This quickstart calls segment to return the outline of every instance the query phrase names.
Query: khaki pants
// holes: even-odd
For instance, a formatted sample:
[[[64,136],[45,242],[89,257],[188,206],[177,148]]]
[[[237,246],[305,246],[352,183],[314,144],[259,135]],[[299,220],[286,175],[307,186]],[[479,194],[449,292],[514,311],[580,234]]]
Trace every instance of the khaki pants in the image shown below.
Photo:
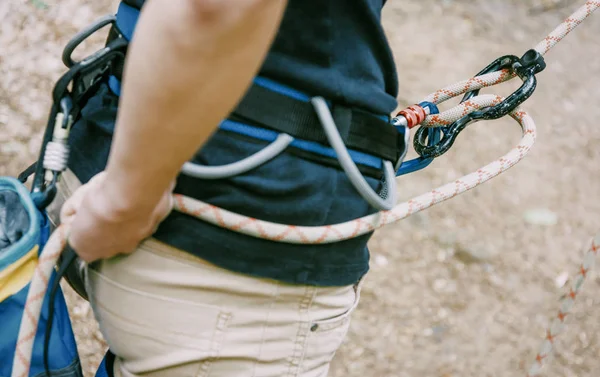
[[[350,316],[359,302],[361,283],[343,287],[319,287],[287,284],[228,271],[156,240],[150,239],[141,244],[135,253],[96,262],[84,269],[86,291],[100,328],[112,352],[116,355],[115,375],[124,377],[143,376],[224,376],[278,376],[326,376],[332,359],[345,338],[350,322]],[[56,222],[58,210],[64,201],[80,184],[71,172],[66,172],[61,181],[58,196],[50,210],[50,217]]]

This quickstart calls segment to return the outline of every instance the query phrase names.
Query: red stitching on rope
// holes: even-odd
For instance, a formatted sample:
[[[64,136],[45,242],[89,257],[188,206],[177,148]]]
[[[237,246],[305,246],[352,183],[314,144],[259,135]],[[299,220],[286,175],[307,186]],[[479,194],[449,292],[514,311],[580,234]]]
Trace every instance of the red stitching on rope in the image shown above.
[[[547,333],[546,340],[548,340],[552,345],[554,341],[554,337],[551,333],[550,330],[547,330]]]
[[[539,354],[536,357],[536,361],[541,365],[543,360],[547,357],[547,355],[543,355],[543,356]]]
[[[577,295],[577,293],[575,292],[571,289],[570,288],[569,297],[571,297],[574,301]]]

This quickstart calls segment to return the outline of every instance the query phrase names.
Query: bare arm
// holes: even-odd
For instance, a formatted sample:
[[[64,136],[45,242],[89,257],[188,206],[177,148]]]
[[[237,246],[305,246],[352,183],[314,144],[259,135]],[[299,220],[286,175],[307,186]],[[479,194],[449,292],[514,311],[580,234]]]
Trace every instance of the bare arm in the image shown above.
[[[145,6],[139,21],[125,67],[123,93],[113,146],[107,169],[109,188],[116,193],[124,194],[121,205],[126,211],[131,207],[137,210],[153,208],[171,180],[175,178],[183,163],[191,157],[235,106],[241,98],[260,66],[276,32],[284,5],[282,0],[149,0]]]
[[[227,117],[244,94],[263,61],[277,30],[286,4],[286,0],[148,0],[143,8],[128,55],[123,79],[122,94],[114,139],[106,170],[77,192],[63,207],[61,218],[73,226],[68,240],[84,261],[90,261],[132,251],[143,238],[148,237],[161,219],[168,213],[171,185],[186,160],[190,159],[223,119]]]

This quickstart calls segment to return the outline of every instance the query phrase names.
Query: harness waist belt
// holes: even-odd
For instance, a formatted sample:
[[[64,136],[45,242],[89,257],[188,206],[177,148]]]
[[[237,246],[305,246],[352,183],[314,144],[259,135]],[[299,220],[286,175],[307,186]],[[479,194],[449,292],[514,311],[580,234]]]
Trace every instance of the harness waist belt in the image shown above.
[[[295,138],[315,142],[329,147],[330,143],[308,95],[293,90],[295,95],[290,95],[268,87],[268,81],[255,81],[230,116],[229,119],[287,134]],[[348,149],[362,152],[377,158],[395,163],[403,156],[408,147],[405,143],[405,135],[388,121],[389,116],[381,116],[362,110],[334,103],[329,104],[337,127],[344,144]],[[123,0],[120,5],[116,22],[116,30],[111,30],[113,38],[119,33],[129,41],[132,37],[143,1],[129,0]],[[117,80],[121,81],[122,71],[122,64],[117,64],[114,74]]]
[[[290,96],[265,87],[255,81],[230,115],[228,119],[241,122],[287,134],[295,138],[316,142],[328,146],[329,142],[313,106],[306,100],[297,99]],[[395,163],[404,153],[407,147],[404,135],[390,123],[382,118],[368,112],[334,103],[332,107],[332,114],[343,141],[348,149],[360,151],[381,159],[390,161]],[[122,71],[118,70],[115,75],[116,79],[120,81]]]
[[[313,106],[307,101],[300,100],[274,91],[255,83],[250,88],[231,115],[232,119],[251,123],[283,133],[288,134],[296,138],[322,143],[328,145],[328,140]],[[395,163],[407,147],[404,141],[404,136],[391,124],[385,120],[370,113],[354,108],[333,104],[332,113],[341,136],[347,148],[364,152]]]

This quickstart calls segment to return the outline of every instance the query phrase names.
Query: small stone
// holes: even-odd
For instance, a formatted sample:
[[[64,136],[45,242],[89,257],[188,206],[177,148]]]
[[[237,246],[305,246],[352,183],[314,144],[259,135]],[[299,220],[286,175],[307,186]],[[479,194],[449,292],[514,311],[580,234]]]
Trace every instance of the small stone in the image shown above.
[[[435,235],[435,241],[439,244],[446,247],[450,247],[455,245],[457,241],[457,237],[456,233],[450,232],[442,232],[444,233],[439,233]]]
[[[438,262],[444,262],[446,260],[447,254],[444,250],[441,250],[437,252],[436,258]]]
[[[495,274],[490,274],[489,279],[490,284],[496,287],[503,287],[505,282],[504,281],[502,278]]]
[[[568,272],[564,271],[562,273],[555,278],[555,285],[557,289],[564,287],[564,286],[568,280],[569,274],[568,276]]]
[[[100,342],[104,342],[104,338],[102,334],[99,330],[100,329],[96,329],[93,333],[93,338]]]
[[[377,255],[374,257],[374,261],[375,265],[383,267],[389,265],[389,261],[385,256],[381,255]]]
[[[536,208],[527,211],[523,214],[525,222],[526,222],[532,225],[545,226],[551,226],[557,224],[558,220],[558,215],[550,210],[546,208]]]
[[[435,326],[431,329],[433,330],[433,334],[438,335],[438,336],[446,332],[447,328],[445,326],[437,325],[439,326]]]
[[[485,262],[490,260],[494,257],[495,253],[491,250],[489,246],[483,245],[458,245],[454,255],[457,259],[466,264],[478,263]]]
[[[433,335],[434,331],[432,328],[428,328],[423,331],[423,336],[428,337],[432,335]]]
[[[74,316],[82,318],[87,316],[87,315],[89,311],[89,306],[87,305],[76,305],[75,307],[74,305],[73,312]]]
[[[351,356],[355,359],[361,357],[364,353],[365,349],[361,347],[353,347],[350,351]]]

